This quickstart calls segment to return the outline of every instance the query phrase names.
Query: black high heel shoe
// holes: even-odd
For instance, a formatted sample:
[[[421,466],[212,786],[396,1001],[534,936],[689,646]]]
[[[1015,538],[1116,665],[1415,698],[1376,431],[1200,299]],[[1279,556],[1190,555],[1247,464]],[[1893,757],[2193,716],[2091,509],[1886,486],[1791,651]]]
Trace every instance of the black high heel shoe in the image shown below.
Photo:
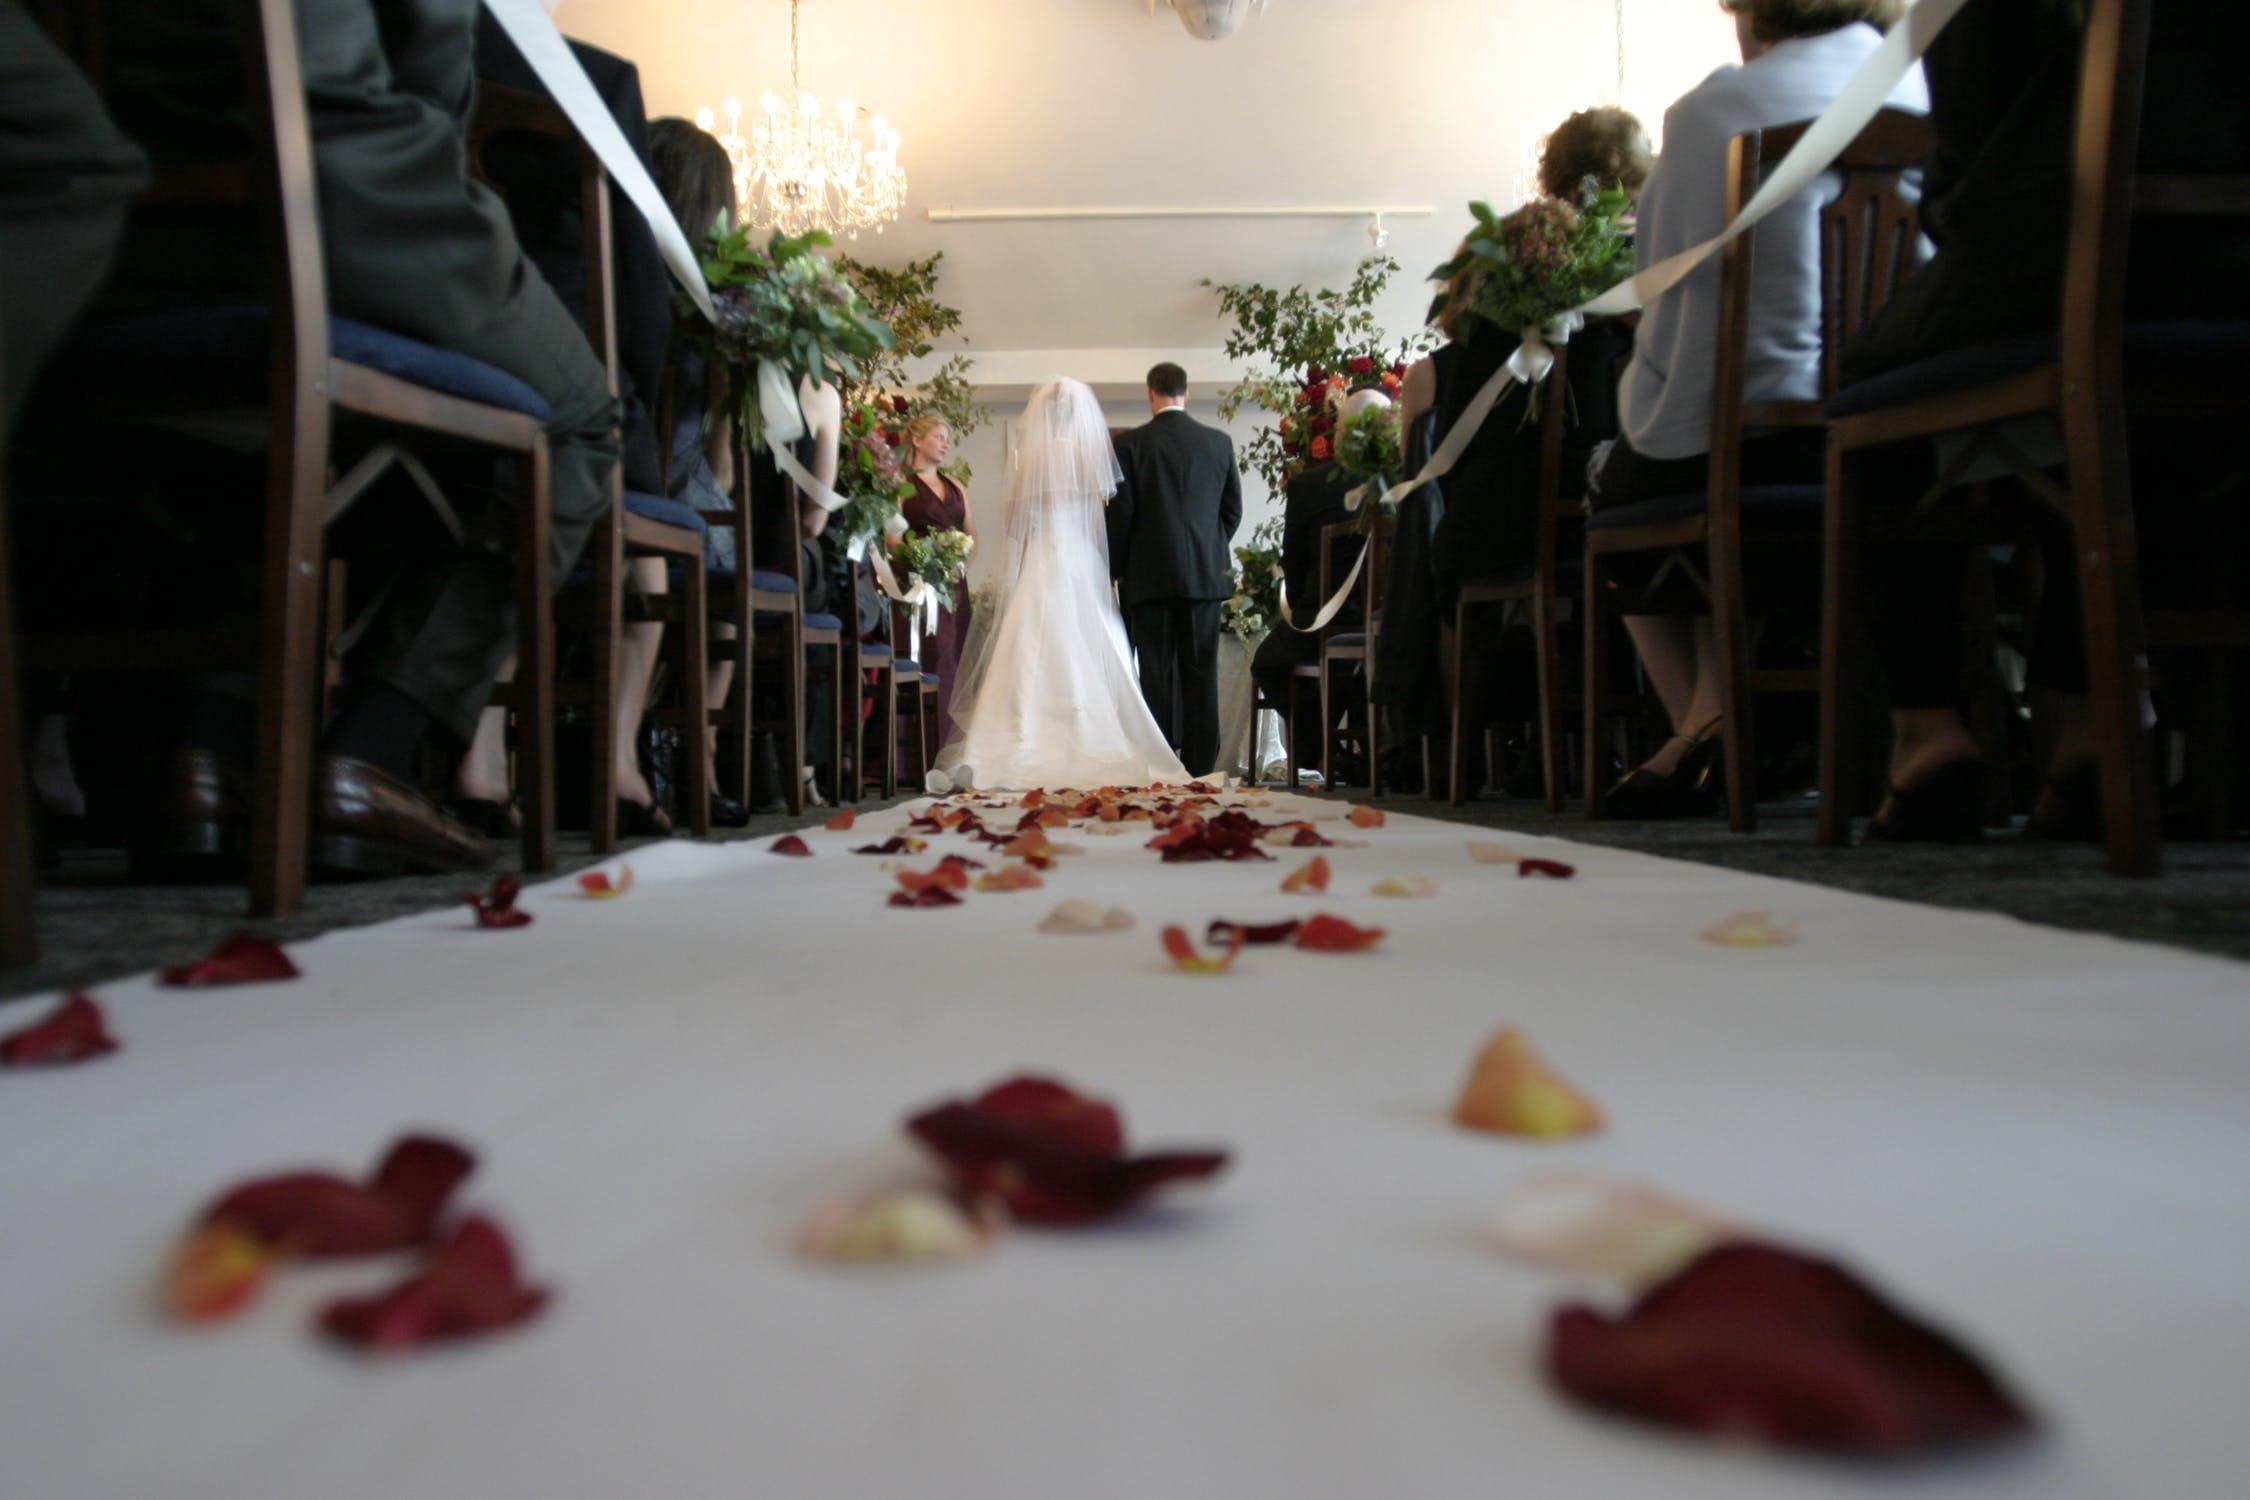
[[[660,806],[642,804],[620,797],[615,800],[617,832],[620,838],[661,838],[673,836],[677,830],[670,817]]]
[[[1982,841],[1984,830],[1985,777],[1981,760],[1965,759],[1947,762],[1906,788],[1890,783],[1883,805],[1869,822],[1861,843],[1894,842],[1966,843]]]
[[[1718,768],[1723,764],[1723,742],[1717,734],[1692,740],[1669,772],[1656,772],[1643,765],[1627,773],[1606,793],[1605,816],[1651,821],[1707,815],[1718,807],[1723,776]]]

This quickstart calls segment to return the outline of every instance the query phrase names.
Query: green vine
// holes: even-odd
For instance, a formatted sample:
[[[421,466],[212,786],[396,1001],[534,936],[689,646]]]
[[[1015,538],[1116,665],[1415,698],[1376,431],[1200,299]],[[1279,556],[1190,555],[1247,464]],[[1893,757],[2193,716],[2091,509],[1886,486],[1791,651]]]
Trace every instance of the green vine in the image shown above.
[[[890,432],[901,431],[907,422],[926,414],[942,418],[951,430],[956,447],[944,471],[961,483],[970,479],[970,467],[960,455],[962,439],[990,421],[989,411],[975,400],[969,374],[974,361],[965,353],[951,354],[930,376],[918,383],[908,379],[907,362],[933,354],[939,340],[958,329],[962,314],[936,297],[942,252],[893,270],[869,265],[847,256],[839,258],[838,266],[867,304],[891,327],[895,343],[888,352],[866,362],[859,379],[844,389],[846,407],[881,404],[891,415]],[[907,392],[903,397],[886,398],[887,392]]]

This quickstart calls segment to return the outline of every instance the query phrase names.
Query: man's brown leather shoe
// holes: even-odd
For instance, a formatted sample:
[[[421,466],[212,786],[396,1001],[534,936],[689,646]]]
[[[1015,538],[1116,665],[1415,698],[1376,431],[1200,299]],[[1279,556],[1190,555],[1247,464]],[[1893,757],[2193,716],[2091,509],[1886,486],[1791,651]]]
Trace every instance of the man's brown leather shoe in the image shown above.
[[[220,877],[238,874],[243,861],[248,820],[247,777],[241,768],[209,750],[181,748],[168,753],[156,766],[145,807],[133,830],[131,853],[135,871],[167,878]]]
[[[378,767],[343,755],[321,754],[314,770],[313,863],[320,872],[350,875],[389,875],[425,871],[473,871],[490,866],[494,856],[488,842],[447,814],[411,786]]]

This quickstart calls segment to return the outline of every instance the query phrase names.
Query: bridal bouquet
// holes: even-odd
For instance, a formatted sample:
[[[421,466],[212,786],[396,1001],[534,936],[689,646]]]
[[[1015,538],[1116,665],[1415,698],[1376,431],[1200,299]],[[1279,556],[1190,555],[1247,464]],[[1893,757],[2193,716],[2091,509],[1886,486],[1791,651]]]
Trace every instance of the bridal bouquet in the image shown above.
[[[921,578],[938,598],[944,608],[953,609],[955,600],[955,588],[966,566],[974,542],[963,531],[950,529],[908,535],[902,539],[894,555],[899,564],[909,576]]]
[[[831,514],[828,528],[846,542],[873,543],[885,535],[903,531],[905,523],[900,511],[902,501],[913,493],[912,484],[903,471],[895,447],[886,435],[883,412],[873,405],[854,408],[845,418],[835,487],[848,503]]]
[[[1249,545],[1234,548],[1240,568],[1235,591],[1222,606],[1223,627],[1246,642],[1267,634],[1279,620],[1281,519],[1273,516],[1253,531]]]
[[[754,245],[745,226],[711,240],[703,265],[717,316],[714,324],[695,316],[686,323],[690,337],[732,376],[731,388],[741,393],[743,424],[754,446],[764,446],[757,368],[767,362],[787,373],[787,389],[793,394],[800,378],[818,382],[853,380],[865,361],[893,345],[891,329],[867,310],[855,288],[816,249],[831,242],[819,231],[792,239],[776,233],[765,246]]]
[[[1484,202],[1469,205],[1475,223],[1460,254],[1432,272],[1433,279],[1447,284],[1431,307],[1432,320],[1453,296],[1452,279],[1466,272],[1468,288],[1467,313],[1510,333],[1546,328],[1557,318],[1631,274],[1633,266],[1629,200],[1623,192],[1613,189],[1591,195],[1578,207],[1557,198],[1539,197],[1501,218]]]

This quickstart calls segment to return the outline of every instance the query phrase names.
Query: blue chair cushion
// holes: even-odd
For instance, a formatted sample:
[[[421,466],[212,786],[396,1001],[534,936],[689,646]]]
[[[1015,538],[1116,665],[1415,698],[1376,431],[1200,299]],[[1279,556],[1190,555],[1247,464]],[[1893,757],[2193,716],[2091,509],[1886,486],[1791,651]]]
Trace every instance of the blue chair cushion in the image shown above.
[[[2051,330],[1968,346],[1908,364],[1845,387],[1825,405],[1831,418],[1855,415],[1973,388],[2032,370],[2058,358],[2057,337]],[[2250,362],[2250,319],[2151,319],[2129,321],[2122,330],[2123,355],[2128,364],[2190,370],[2230,370]]]
[[[918,673],[922,670],[920,664],[910,659],[899,659],[894,664],[894,669],[901,672],[911,672]]]
[[[803,616],[803,624],[808,629],[816,629],[841,631],[843,622],[838,616],[823,612],[811,612]]]
[[[1666,523],[1702,515],[1707,499],[1701,491],[1661,497],[1596,511],[1585,522],[1588,532]],[[1739,496],[1744,515],[1762,520],[1818,519],[1823,505],[1824,488],[1821,484],[1746,486]]]
[[[238,370],[261,370],[266,351],[268,312],[259,305],[171,310],[91,320],[73,338],[63,362],[65,370],[115,369],[121,362],[234,367]],[[499,368],[460,353],[350,319],[332,316],[329,320],[331,355],[439,392],[523,414],[543,423],[551,416],[550,404],[525,382]]]
[[[784,573],[762,569],[753,569],[750,575],[751,587],[757,591],[793,594],[800,593],[798,581]],[[808,624],[812,618],[808,615]]]
[[[891,647],[863,642],[859,647],[859,653],[863,661],[887,661],[894,655]]]
[[[1368,636],[1363,632],[1352,632],[1329,636],[1323,646],[1348,647],[1359,647],[1367,644]]]
[[[683,502],[656,495],[628,490],[623,494],[626,511],[646,519],[704,534],[708,534],[709,526],[702,514]]]

